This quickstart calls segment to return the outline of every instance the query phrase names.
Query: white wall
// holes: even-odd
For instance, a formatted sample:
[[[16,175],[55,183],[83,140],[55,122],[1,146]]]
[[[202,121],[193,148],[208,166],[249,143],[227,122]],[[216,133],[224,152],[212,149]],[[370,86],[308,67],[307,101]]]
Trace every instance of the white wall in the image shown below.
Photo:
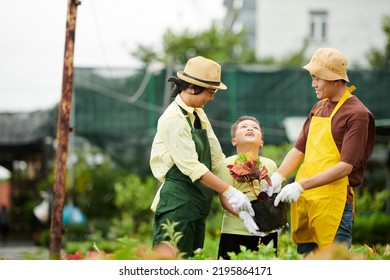
[[[333,47],[337,48],[347,56],[351,65],[358,63],[359,65],[366,66],[367,62],[365,55],[371,47],[376,47],[383,51],[386,41],[386,37],[382,29],[382,21],[383,15],[390,15],[390,0],[271,0],[257,0],[257,5],[256,9],[257,17],[257,21],[256,25],[257,29],[256,48],[257,58],[260,59],[270,56],[277,59],[281,59],[298,50],[302,47],[303,41],[309,34],[309,14],[311,10],[326,10],[328,13],[328,41],[317,43],[311,43],[308,50],[307,57],[310,58],[315,49],[319,47]]]

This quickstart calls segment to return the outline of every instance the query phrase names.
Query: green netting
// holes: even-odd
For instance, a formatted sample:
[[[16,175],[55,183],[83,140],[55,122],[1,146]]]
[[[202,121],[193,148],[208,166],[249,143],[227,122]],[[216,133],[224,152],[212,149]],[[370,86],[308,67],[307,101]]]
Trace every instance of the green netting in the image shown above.
[[[166,83],[166,74],[164,70],[150,74],[143,70],[117,69],[106,70],[89,68],[76,68],[75,72],[73,104],[75,108],[74,118],[76,129],[76,135],[87,138],[90,142],[102,148],[113,156],[118,161],[131,166],[137,171],[142,172],[148,169],[148,163],[150,148],[155,131],[158,118],[168,104],[169,98],[166,94],[171,91],[165,87],[170,85]],[[317,100],[314,91],[311,87],[311,79],[305,69],[286,69],[225,65],[222,74],[222,80],[228,87],[228,91],[219,91],[216,95],[214,101],[209,103],[205,108],[226,155],[234,152],[230,139],[230,126],[236,118],[242,115],[253,115],[259,119],[263,128],[267,144],[282,144],[288,141],[283,124],[284,118],[292,116],[306,116],[313,105]],[[390,119],[389,101],[390,81],[390,70],[380,71],[357,70],[348,72],[350,79],[357,88],[354,94],[358,96],[373,113],[376,119]]]

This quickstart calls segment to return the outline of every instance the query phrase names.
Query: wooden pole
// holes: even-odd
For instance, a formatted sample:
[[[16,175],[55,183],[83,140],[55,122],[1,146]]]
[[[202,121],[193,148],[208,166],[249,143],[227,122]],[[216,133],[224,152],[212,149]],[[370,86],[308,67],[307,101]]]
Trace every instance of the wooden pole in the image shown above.
[[[53,193],[52,210],[50,232],[50,250],[49,255],[50,259],[57,260],[61,258],[60,254],[62,239],[62,219],[65,197],[66,175],[66,164],[68,155],[69,125],[72,93],[73,87],[73,69],[74,47],[76,22],[77,6],[82,3],[77,0],[68,0],[68,6],[66,28],[66,35],[64,57],[62,88],[62,94],[58,112],[57,135],[57,145],[55,163],[55,179],[53,189]]]

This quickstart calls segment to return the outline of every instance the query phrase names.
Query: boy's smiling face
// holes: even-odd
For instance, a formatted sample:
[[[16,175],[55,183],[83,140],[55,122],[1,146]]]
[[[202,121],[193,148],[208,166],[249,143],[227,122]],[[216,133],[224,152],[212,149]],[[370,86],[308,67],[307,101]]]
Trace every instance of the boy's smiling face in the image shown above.
[[[254,144],[258,147],[262,147],[263,145],[263,137],[262,132],[260,127],[255,121],[249,120],[244,120],[237,125],[237,129],[236,130],[235,135],[232,139],[232,142],[233,146],[237,146],[245,144]]]

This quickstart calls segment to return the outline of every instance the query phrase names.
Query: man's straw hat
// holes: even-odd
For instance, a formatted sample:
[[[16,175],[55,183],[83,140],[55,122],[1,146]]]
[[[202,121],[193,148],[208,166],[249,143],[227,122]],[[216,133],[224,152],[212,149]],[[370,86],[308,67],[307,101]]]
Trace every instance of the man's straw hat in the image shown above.
[[[178,71],[177,75],[180,79],[185,81],[191,84],[200,86],[205,88],[226,90],[227,88],[225,84],[221,82],[221,66],[217,63],[212,60],[205,58],[201,56],[199,56],[189,59],[185,67],[184,71]]]
[[[347,70],[348,62],[344,55],[339,51],[333,48],[320,48],[315,51],[311,60],[307,65],[303,66],[303,68],[309,71],[311,75],[313,75],[321,79],[330,81],[339,80],[341,79],[349,82],[349,79],[347,75]]]

